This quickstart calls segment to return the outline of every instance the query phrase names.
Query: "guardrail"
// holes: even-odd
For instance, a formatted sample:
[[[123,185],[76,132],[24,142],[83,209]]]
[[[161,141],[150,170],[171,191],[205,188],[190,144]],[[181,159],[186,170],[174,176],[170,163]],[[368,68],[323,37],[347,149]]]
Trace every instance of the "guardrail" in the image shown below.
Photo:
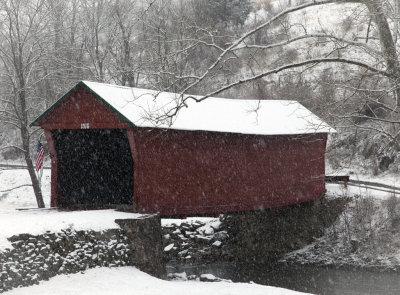
[[[7,170],[8,169],[27,169],[27,166],[26,165],[14,164],[0,163],[0,168],[3,168]],[[44,166],[43,168],[46,169],[51,169],[51,167]]]
[[[396,194],[396,195],[400,195],[400,187],[398,187],[391,185],[375,182],[366,181],[362,180],[356,180],[350,179],[349,175],[344,175],[342,176],[325,176],[325,181],[329,183],[333,183],[342,184],[346,187],[347,186],[354,186],[362,188],[370,189],[374,190],[379,191]]]

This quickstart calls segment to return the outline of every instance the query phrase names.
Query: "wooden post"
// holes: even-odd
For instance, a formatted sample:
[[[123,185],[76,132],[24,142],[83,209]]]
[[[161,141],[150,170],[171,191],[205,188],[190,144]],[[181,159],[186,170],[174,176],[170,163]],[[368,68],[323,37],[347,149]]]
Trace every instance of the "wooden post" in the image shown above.
[[[133,127],[131,128],[126,130],[132,156],[133,160],[134,169],[133,174],[133,186],[134,184],[133,193],[133,208],[135,212],[139,212],[139,202],[138,189],[137,184],[138,184],[137,180],[139,168],[138,152],[136,146]]]
[[[58,162],[56,149],[54,140],[51,131],[52,130],[46,129],[44,131],[46,138],[48,146],[51,162],[51,200],[50,205],[51,207],[55,207],[57,206],[58,196],[57,188],[58,170],[57,172],[58,166]]]

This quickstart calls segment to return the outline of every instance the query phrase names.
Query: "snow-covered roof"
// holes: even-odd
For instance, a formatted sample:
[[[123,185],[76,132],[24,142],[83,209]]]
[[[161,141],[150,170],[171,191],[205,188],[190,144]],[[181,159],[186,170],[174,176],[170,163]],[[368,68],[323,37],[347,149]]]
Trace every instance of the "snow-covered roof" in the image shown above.
[[[171,116],[178,105],[182,105],[182,98],[179,94],[136,88],[86,81],[79,82],[84,85],[99,98],[103,100],[124,118],[127,122],[140,127],[152,127],[169,128],[183,130],[196,130],[267,135],[304,134],[315,133],[330,133],[336,131],[299,103],[297,101],[275,100],[235,99],[210,97],[198,103],[188,95],[184,96],[186,106],[180,109],[175,116]]]

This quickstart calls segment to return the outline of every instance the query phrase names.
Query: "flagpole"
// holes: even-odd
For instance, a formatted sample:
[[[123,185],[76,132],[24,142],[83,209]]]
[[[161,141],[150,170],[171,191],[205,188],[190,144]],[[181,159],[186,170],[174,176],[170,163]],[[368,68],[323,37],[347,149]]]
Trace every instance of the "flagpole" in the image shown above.
[[[37,174],[39,185],[40,190],[41,188],[41,180],[43,171],[43,167],[45,155],[45,150],[43,146],[40,142],[40,138],[39,138],[37,147],[37,151],[35,165],[35,169]]]
[[[43,172],[43,164],[42,166],[38,172],[38,176],[39,188],[41,188],[41,180]]]

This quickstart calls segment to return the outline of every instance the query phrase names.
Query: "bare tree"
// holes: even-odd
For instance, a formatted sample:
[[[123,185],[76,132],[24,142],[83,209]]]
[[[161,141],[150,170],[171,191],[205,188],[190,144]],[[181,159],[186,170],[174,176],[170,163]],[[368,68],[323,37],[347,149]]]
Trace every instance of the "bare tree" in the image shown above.
[[[113,7],[112,1],[104,0],[96,1],[98,0],[85,0],[81,2],[81,18],[80,20],[84,34],[84,42],[85,50],[89,59],[89,63],[93,77],[100,81],[105,82],[107,79],[107,75],[106,71],[108,67],[107,63],[109,62],[111,49],[114,45],[117,26],[112,19]]]
[[[278,79],[274,77],[293,73],[304,76],[309,72],[317,69],[321,72],[333,64],[337,65],[336,72],[343,68],[347,74],[342,80],[343,94],[348,86],[358,90],[357,95],[361,96],[364,85],[373,92],[384,87],[386,97],[391,97],[392,105],[383,105],[397,115],[400,104],[400,65],[395,42],[397,34],[390,26],[390,17],[393,13],[393,7],[389,1],[375,0],[313,0],[300,5],[289,7],[279,12],[254,28],[248,30],[240,37],[231,41],[227,47],[222,47],[215,43],[214,48],[220,52],[213,62],[200,74],[181,78],[191,80],[181,93],[189,93],[196,88],[209,83],[209,76],[215,76],[217,72],[235,62],[253,54],[255,60],[258,64],[251,67],[252,71],[245,71],[238,69],[236,77],[233,81],[212,87],[201,98],[186,96],[182,96],[181,103],[168,113],[166,117],[174,116],[184,104],[185,99],[192,99],[200,101],[208,97],[218,95],[229,89],[260,79]],[[371,18],[369,25],[360,26],[360,32],[349,34],[335,34],[341,30],[331,31],[323,29],[324,19],[320,19],[321,30],[313,31],[305,25],[290,23],[291,16],[302,11],[329,5],[354,5],[350,7],[366,19]],[[279,59],[275,64],[268,60],[261,60],[268,52],[275,52],[278,56],[286,49],[300,44],[308,48],[301,54],[296,55],[290,60]],[[281,34],[279,38],[268,39],[256,38],[266,43],[254,43],[252,36],[263,33],[270,34],[279,23],[285,26],[286,34]],[[400,134],[398,130],[392,132],[376,129],[392,140],[396,140]],[[391,124],[400,124],[398,119],[376,118]],[[324,50],[313,50],[322,44],[328,44]],[[350,85],[345,82],[350,76],[352,79]],[[372,80],[379,84],[371,85]]]
[[[135,3],[124,1],[119,1],[119,0],[114,3],[113,16],[118,27],[116,39],[116,46],[110,50],[113,57],[115,66],[115,72],[114,76],[116,76],[118,81],[124,86],[127,85],[131,87],[137,86],[140,76],[141,58],[143,50],[139,44],[135,30],[138,26],[139,18],[134,16],[140,13],[140,12]],[[136,55],[137,58],[133,57]]]
[[[32,110],[39,101],[35,94],[34,88],[36,83],[42,79],[44,74],[41,62],[46,56],[46,48],[45,39],[43,35],[44,29],[48,23],[47,14],[44,9],[45,0],[26,1],[12,0],[0,0],[0,7],[1,18],[0,29],[0,59],[2,63],[4,72],[1,78],[4,89],[4,97],[2,101],[4,108],[2,111],[3,122],[12,125],[20,131],[21,146],[13,146],[22,151],[27,165],[38,207],[43,208],[44,204],[41,190],[32,160],[30,147],[32,132],[29,127],[31,116],[34,112]]]

